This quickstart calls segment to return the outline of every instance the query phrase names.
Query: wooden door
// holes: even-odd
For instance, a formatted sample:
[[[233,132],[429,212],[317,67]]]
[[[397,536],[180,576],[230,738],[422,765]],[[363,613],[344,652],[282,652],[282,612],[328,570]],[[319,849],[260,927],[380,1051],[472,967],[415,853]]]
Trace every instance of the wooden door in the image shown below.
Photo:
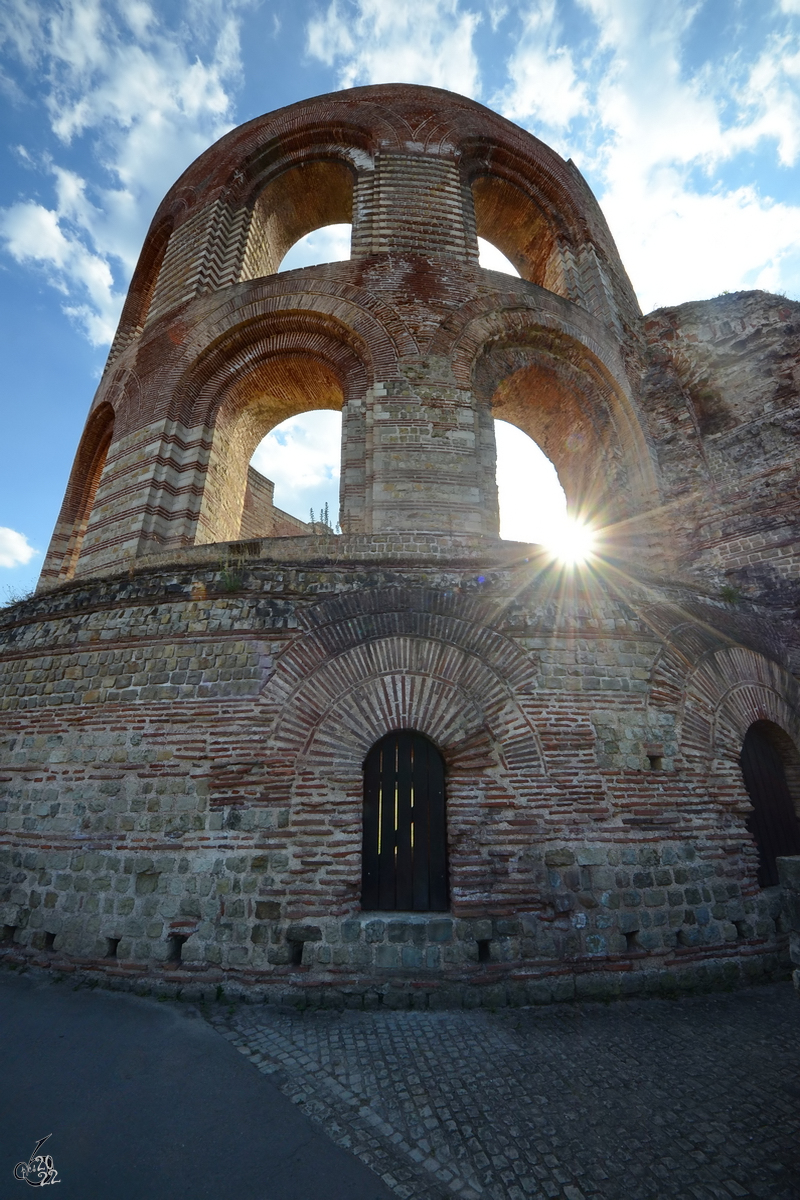
[[[449,908],[444,764],[440,752],[426,737],[413,731],[402,730],[389,733],[372,747],[364,763],[363,854],[362,861],[362,909],[392,911],[445,911]]]

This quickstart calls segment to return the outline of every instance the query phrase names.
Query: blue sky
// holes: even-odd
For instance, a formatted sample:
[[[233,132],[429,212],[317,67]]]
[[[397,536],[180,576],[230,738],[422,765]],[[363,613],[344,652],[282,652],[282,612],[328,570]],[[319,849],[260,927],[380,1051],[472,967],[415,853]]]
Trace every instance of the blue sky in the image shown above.
[[[0,296],[3,336],[0,467],[0,597],[33,586],[50,537],[78,439],[145,231],[160,198],[192,159],[231,127],[277,107],[342,87],[399,80],[437,85],[472,96],[528,129],[578,164],[600,200],[644,310],[753,286],[800,296],[800,0],[375,0],[123,0],[0,0]],[[266,446],[261,457],[277,480],[276,501],[307,515],[307,503],[335,502],[335,437],[320,426],[299,426],[285,434],[282,456]]]

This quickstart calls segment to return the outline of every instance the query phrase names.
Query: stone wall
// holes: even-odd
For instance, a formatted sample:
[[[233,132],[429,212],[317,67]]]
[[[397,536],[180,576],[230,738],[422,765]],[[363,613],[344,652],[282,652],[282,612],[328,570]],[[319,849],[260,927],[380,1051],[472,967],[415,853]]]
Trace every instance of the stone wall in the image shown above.
[[[288,537],[306,534],[312,532],[308,523],[302,521],[274,505],[274,483],[249,466],[247,476],[247,481],[240,530],[240,538],[248,540],[269,537]]]
[[[777,860],[782,889],[783,911],[783,918],[790,931],[790,955],[794,968],[792,977],[796,989],[800,995],[800,857],[784,857]]]
[[[642,315],[600,209],[575,167],[523,131],[471,101],[433,89],[390,84],[320,97],[249,122],[206,151],[171,189],[153,220],[83,437],[36,597],[0,615],[0,900],[6,955],[124,979],[197,980],[324,996],[497,1002],[721,984],[786,970],[788,932],[777,889],[759,890],[750,803],[738,760],[753,723],[768,722],[800,816],[800,720],[796,509],[800,304],[754,291]],[[450,913],[382,914],[361,911],[363,763],[377,741],[396,729],[415,730],[438,747],[446,767]],[[499,541],[494,418],[512,421],[543,448],[557,469],[571,509],[596,529],[595,555],[580,568],[565,568],[540,548]],[[320,408],[342,411],[340,536],[279,513],[249,462],[262,436],[286,418]],[[352,220],[351,261],[276,273],[286,249],[307,231],[337,220]],[[519,279],[480,267],[477,236],[489,237],[519,268]]]
[[[370,568],[319,553],[338,539],[306,539],[306,562],[277,562],[242,556],[209,562],[212,549],[184,552],[184,565],[72,586],[5,611],[2,623],[2,919],[11,956],[37,954],[128,977],[174,970],[177,942],[184,969],[212,979],[216,971],[265,987],[396,988],[541,983],[539,998],[590,974],[600,990],[639,990],[684,968],[752,973],[777,970],[787,951],[778,896],[757,888],[755,848],[743,822],[750,807],[737,763],[741,736],[752,721],[767,716],[791,727],[795,711],[775,708],[775,684],[794,694],[769,642],[770,617],[757,609],[728,618],[722,603],[633,583],[623,601],[601,578],[562,577],[559,602],[552,597],[559,568],[508,543],[484,544],[482,558],[457,568],[453,539],[446,540],[445,563],[418,552],[401,566],[372,552]],[[440,747],[447,763],[451,914],[367,914],[360,910],[361,764],[368,748],[386,731],[405,726],[424,732]],[[687,665],[686,648],[695,637],[706,638],[705,667]],[[694,605],[692,629],[675,630],[674,607]]]

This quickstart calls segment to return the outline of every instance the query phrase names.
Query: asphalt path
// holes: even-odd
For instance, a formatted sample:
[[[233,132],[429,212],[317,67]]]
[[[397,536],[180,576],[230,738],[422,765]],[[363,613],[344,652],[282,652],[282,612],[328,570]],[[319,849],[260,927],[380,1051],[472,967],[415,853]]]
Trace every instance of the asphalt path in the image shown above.
[[[48,1200],[179,1200],[204,1197],[225,1200],[392,1200],[392,1194],[371,1170],[320,1132],[307,1117],[208,1023],[194,1006],[81,987],[76,989],[69,979],[53,982],[39,974],[0,970],[0,1200],[20,1200],[36,1194]],[[51,1154],[58,1181],[45,1191],[31,1192],[25,1181],[13,1177],[16,1163],[29,1160],[37,1141],[50,1134],[39,1155]]]

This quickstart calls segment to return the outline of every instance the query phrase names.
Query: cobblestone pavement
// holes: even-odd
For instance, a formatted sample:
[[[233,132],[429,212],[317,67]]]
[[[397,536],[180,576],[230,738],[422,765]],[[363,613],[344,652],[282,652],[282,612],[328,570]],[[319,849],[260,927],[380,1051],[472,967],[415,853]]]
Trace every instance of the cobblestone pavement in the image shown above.
[[[291,1011],[263,1005],[208,1009],[208,1019],[338,1143],[359,1155],[399,1197],[417,1200],[541,1200],[721,1200],[756,1197],[760,1200],[800,1200],[800,1003],[790,984],[775,984],[734,993],[667,1001],[656,1000],[490,1011]]]

